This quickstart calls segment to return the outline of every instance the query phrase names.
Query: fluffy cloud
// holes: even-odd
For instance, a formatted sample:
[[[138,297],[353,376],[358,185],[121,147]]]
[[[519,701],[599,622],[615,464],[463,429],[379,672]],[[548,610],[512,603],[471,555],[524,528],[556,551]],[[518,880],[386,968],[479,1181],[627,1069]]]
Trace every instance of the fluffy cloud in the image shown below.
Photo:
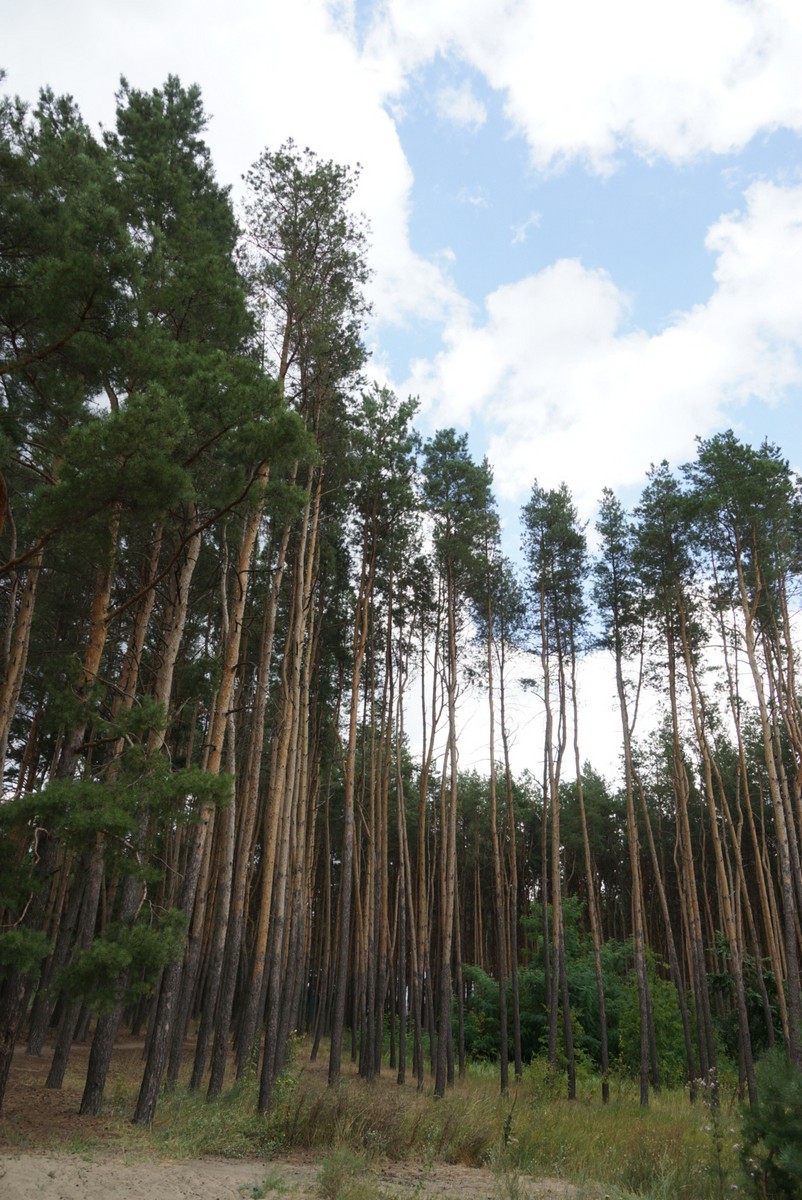
[[[715,290],[709,301],[677,316],[657,335],[623,331],[629,301],[606,272],[587,269],[577,260],[561,260],[537,274],[497,289],[487,299],[483,321],[461,319],[447,330],[445,350],[432,360],[415,362],[408,387],[428,400],[431,419],[437,423],[467,425],[481,419],[489,429],[489,451],[500,496],[521,499],[535,478],[550,487],[568,478],[583,512],[590,513],[604,485],[625,486],[639,481],[649,463],[666,457],[675,462],[693,454],[693,438],[732,421],[738,405],[753,397],[771,400],[802,380],[802,189],[758,183],[747,190],[744,211],[723,216],[708,232],[707,246],[715,256]]]
[[[671,4],[638,0],[561,0],[475,0],[469,7],[454,0],[390,0],[371,40],[372,51],[382,58],[392,51],[396,65],[403,64],[400,86],[413,67],[440,54],[463,58],[504,95],[507,116],[528,140],[534,162],[542,168],[572,157],[581,157],[600,170],[609,170],[618,147],[626,144],[647,157],[659,155],[681,162],[705,151],[724,152],[742,148],[758,131],[782,125],[802,129],[802,94],[797,83],[802,56],[802,7],[795,0],[674,0]]]

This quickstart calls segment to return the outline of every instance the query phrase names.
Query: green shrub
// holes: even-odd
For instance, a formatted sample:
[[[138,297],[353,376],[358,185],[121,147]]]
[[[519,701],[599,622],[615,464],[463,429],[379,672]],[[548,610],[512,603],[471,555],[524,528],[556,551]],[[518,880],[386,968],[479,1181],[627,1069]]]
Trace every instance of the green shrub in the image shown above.
[[[779,1050],[772,1050],[764,1057],[757,1068],[758,1102],[744,1112],[743,1127],[742,1164],[750,1182],[751,1195],[766,1200],[800,1200],[802,1196],[802,1072]]]

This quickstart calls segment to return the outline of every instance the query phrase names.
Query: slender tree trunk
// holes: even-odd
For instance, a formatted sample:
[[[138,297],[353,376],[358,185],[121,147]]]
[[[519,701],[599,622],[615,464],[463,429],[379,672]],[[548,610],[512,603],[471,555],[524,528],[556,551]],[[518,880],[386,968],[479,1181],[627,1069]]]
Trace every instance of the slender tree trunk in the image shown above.
[[[498,832],[497,785],[495,755],[495,723],[494,660],[494,617],[491,587],[488,585],[486,658],[488,682],[490,825],[493,866],[493,902],[497,947],[497,960],[499,1003],[500,1071],[500,1089],[503,1095],[507,1093],[509,1085],[509,1066],[507,996],[507,962],[504,923],[505,907],[503,901],[503,870]]]
[[[693,1048],[687,998],[672,928],[669,906],[663,879],[663,874],[657,853],[645,795],[639,775],[636,775],[636,784],[639,793],[644,824],[665,927],[670,974],[676,990],[683,1029],[683,1035],[686,1063],[686,1075],[691,1095],[691,1099],[695,1098],[697,1074]]]
[[[271,777],[271,801],[280,806],[281,826],[274,859],[275,876],[271,889],[271,917],[265,1046],[259,1093],[259,1110],[264,1113],[269,1108],[282,1053],[278,1032],[283,1019],[281,980],[281,966],[289,960],[292,912],[288,913],[287,894],[292,863],[291,850],[298,805],[307,803],[300,793],[308,704],[303,703],[309,687],[309,648],[305,646],[306,635],[312,636],[309,625],[314,572],[316,563],[322,487],[322,477],[319,473],[308,521],[304,522],[305,535],[300,544],[294,588],[288,658],[283,674],[284,719],[286,727],[276,765],[278,769]]]
[[[188,540],[180,569],[172,576],[168,603],[170,616],[163,636],[161,660],[153,690],[153,699],[167,712],[171,695],[176,664],[189,609],[189,590],[200,552],[201,534],[198,529]],[[101,1108],[106,1079],[113,1049],[123,1012],[124,1004],[120,1002],[107,1014],[98,1019],[90,1053],[85,1086],[80,1109],[82,1115],[98,1115]],[[119,919],[124,924],[133,921],[141,903],[144,888],[137,878],[128,875],[123,885]],[[141,860],[144,850],[147,816],[140,813],[133,855]],[[163,745],[165,733],[164,729],[153,733],[149,740],[149,754],[158,753]],[[115,982],[118,990],[123,993],[129,981],[126,973]],[[194,523],[197,515],[192,509],[187,520]]]
[[[219,999],[223,968],[223,959],[229,924],[232,890],[237,813],[235,799],[233,798],[218,816],[217,854],[215,860],[216,894],[210,943],[207,950],[208,966],[206,981],[206,993],[196,1040],[196,1046],[190,1085],[191,1090],[200,1089],[205,1071],[209,1044],[213,1032]],[[230,714],[228,731],[227,770],[233,779],[236,775],[234,716]]]
[[[339,943],[328,1077],[329,1085],[335,1084],[340,1076],[342,1045],[348,976],[353,879],[355,778],[361,674],[369,628],[369,611],[375,575],[376,549],[375,543],[372,548],[365,546],[362,560],[360,584],[355,617],[352,653],[352,675],[347,746],[343,764],[345,789],[343,817],[343,835]]]
[[[588,899],[588,911],[594,960],[594,968],[599,1016],[600,1056],[602,1101],[606,1105],[609,1101],[609,1055],[605,992],[601,956],[602,934],[597,895],[584,800],[584,791],[580,753],[578,698],[576,675],[576,655],[573,645],[571,651],[571,687],[573,718],[573,739],[577,797],[581,826]]]
[[[522,1079],[522,1052],[518,963],[518,907],[517,832],[514,809],[513,788],[505,707],[504,653],[502,638],[499,692],[502,745],[504,757],[504,775],[505,781],[509,871],[508,882],[508,898],[510,949],[509,956],[513,1025],[514,1070],[516,1080]]]
[[[439,1099],[445,1095],[448,1048],[451,1041],[451,1020],[453,940],[456,886],[456,845],[458,786],[458,767],[456,713],[457,667],[456,622],[456,596],[449,564],[447,571],[447,661],[448,741],[449,785],[443,808],[444,816],[441,838],[441,858],[442,908],[440,916],[440,969],[437,1052],[435,1078],[435,1094]]]
[[[271,756],[270,780],[262,830],[262,868],[260,894],[251,966],[251,975],[237,1037],[237,1079],[241,1078],[253,1058],[257,1042],[257,1028],[264,1009],[266,985],[265,971],[269,942],[275,868],[283,806],[283,795],[300,685],[301,645],[305,628],[305,613],[303,593],[308,544],[319,509],[319,485],[313,498],[314,477],[311,468],[307,480],[307,500],[301,522],[293,557],[294,562],[289,624],[283,653],[279,702]]]
[[[650,1005],[643,912],[643,894],[641,872],[639,839],[634,806],[634,774],[629,721],[623,675],[621,656],[616,654],[616,679],[622,725],[624,749],[627,827],[632,888],[632,925],[639,1004],[640,1030],[640,1101],[642,1108],[649,1105],[649,1064],[650,1058],[649,1041]]]

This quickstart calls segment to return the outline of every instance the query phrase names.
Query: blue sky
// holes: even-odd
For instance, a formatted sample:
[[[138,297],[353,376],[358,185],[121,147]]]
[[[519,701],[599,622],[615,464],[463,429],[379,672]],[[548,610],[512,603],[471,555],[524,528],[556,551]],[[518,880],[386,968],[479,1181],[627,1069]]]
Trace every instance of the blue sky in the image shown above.
[[[381,382],[420,396],[423,433],[447,424],[468,432],[474,455],[492,460],[511,551],[517,547],[517,515],[535,479],[549,487],[567,481],[583,516],[591,520],[602,487],[609,484],[629,503],[636,499],[650,463],[667,458],[674,466],[694,456],[694,439],[731,426],[746,441],[776,440],[798,470],[802,463],[802,5],[798,0],[472,0],[86,0],[31,0],[6,7],[1,58],[9,89],[32,101],[43,83],[73,94],[90,124],[113,122],[114,94],[121,73],[137,88],[159,86],[170,72],[201,85],[211,122],[207,133],[220,178],[234,187],[265,146],[276,147],[289,137],[336,161],[363,164],[357,201],[371,222],[372,371]]]

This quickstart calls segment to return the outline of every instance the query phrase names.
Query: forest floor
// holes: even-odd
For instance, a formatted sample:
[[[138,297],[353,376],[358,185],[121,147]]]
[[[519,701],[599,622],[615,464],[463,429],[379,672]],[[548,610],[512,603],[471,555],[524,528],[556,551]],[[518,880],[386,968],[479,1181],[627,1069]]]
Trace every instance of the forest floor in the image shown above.
[[[286,1197],[290,1200],[316,1200],[336,1194],[326,1176],[326,1153],[280,1153],[269,1158],[171,1158],[145,1134],[131,1141],[128,1122],[120,1117],[119,1104],[109,1103],[110,1114],[91,1118],[78,1115],[89,1047],[75,1045],[63,1087],[55,1091],[43,1087],[51,1058],[48,1048],[39,1059],[25,1054],[24,1046],[16,1049],[0,1127],[0,1197],[4,1200],[164,1200],[242,1200],[249,1197]],[[439,1161],[372,1159],[360,1169],[357,1189],[360,1200],[425,1200],[437,1197],[466,1200],[602,1200],[606,1190],[587,1186],[580,1189],[561,1179],[534,1178]],[[131,1042],[118,1045],[109,1078],[125,1079],[141,1069],[142,1044]]]

